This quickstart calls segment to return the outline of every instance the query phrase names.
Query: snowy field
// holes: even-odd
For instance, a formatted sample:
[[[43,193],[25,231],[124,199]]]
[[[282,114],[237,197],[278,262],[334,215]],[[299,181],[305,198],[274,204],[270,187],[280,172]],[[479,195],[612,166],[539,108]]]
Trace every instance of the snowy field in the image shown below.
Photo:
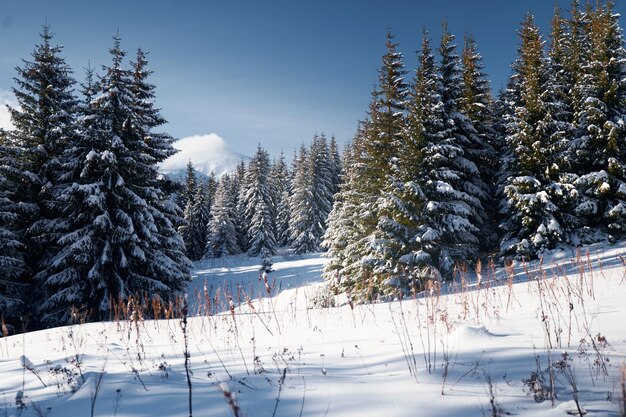
[[[338,297],[333,308],[312,308],[322,289],[320,274],[325,260],[316,255],[298,257],[285,253],[277,254],[267,283],[259,278],[260,259],[239,257],[198,262],[189,294],[191,313],[201,315],[188,319],[187,330],[193,416],[280,416],[479,416],[516,415],[545,417],[578,414],[575,396],[588,416],[619,416],[622,401],[623,367],[626,360],[626,244],[619,247],[592,246],[577,252],[554,252],[542,262],[493,267],[484,264],[479,276],[474,272],[461,273],[457,281],[404,300],[380,304],[351,306],[344,297]],[[0,339],[0,416],[189,416],[189,399],[185,365],[185,340],[180,319],[86,324],[37,332]]]

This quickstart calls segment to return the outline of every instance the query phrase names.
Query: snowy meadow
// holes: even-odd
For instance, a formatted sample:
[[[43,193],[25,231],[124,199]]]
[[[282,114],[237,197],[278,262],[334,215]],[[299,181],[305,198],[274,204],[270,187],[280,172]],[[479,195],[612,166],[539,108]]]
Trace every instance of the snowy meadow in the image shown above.
[[[0,416],[152,416],[157,415],[238,416],[415,416],[488,415],[560,416],[565,415],[623,416],[626,343],[623,305],[626,293],[626,246],[597,246],[554,252],[540,261],[499,266],[485,265],[474,271],[458,271],[453,282],[431,283],[428,291],[383,303],[354,305],[346,296],[334,296],[326,291],[320,275],[326,260],[317,254],[299,256],[284,251],[273,257],[274,265],[266,280],[259,276],[260,259],[240,256],[198,262],[188,291],[189,318],[142,320],[140,308],[128,309],[127,317],[104,323],[80,324],[7,337],[0,340]]]

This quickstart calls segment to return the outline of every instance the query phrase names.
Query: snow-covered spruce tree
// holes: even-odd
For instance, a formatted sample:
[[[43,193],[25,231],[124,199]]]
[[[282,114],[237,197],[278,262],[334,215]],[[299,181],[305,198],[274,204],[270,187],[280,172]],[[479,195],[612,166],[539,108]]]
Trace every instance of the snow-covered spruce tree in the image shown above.
[[[378,72],[378,83],[372,94],[369,110],[369,119],[360,125],[351,148],[351,167],[344,165],[346,170],[342,187],[329,219],[329,228],[326,233],[324,246],[332,259],[325,271],[325,277],[334,281],[337,289],[350,292],[357,298],[364,300],[374,299],[380,295],[382,284],[386,279],[385,271],[378,268],[382,254],[385,250],[385,237],[377,235],[377,227],[380,213],[379,200],[386,183],[391,160],[402,141],[405,130],[405,114],[408,89],[404,81],[405,69],[402,55],[398,50],[393,35],[387,31],[386,52],[382,59],[382,64]],[[345,241],[338,235],[344,233]]]
[[[245,211],[243,213],[243,224],[247,226],[247,237],[248,247],[247,252],[252,256],[257,256],[264,247],[271,253],[275,253],[276,241],[274,233],[275,227],[275,210],[272,199],[269,178],[270,162],[268,153],[259,145],[254,157],[250,162],[246,171],[242,188],[242,203]]]
[[[23,66],[17,68],[16,87],[12,89],[19,105],[9,109],[12,123],[14,128],[9,134],[17,169],[23,173],[19,186],[11,198],[24,209],[14,232],[26,246],[26,262],[35,274],[40,273],[56,250],[54,243],[58,225],[52,221],[58,214],[60,208],[56,205],[52,195],[52,190],[58,182],[61,166],[60,156],[65,148],[72,145],[75,133],[74,118],[77,103],[73,91],[74,82],[70,68],[61,55],[62,47],[52,45],[53,34],[47,24],[41,31],[41,43],[37,45],[32,53],[32,61],[24,60]],[[32,299],[26,301],[27,306],[36,306],[37,302]],[[28,294],[36,296],[38,287],[34,286]]]
[[[480,184],[480,177],[477,165],[466,157],[467,149],[479,140],[475,138],[476,132],[468,118],[461,113],[460,102],[462,95],[462,84],[459,57],[454,53],[453,36],[448,32],[444,22],[444,28],[439,50],[441,58],[437,71],[430,70],[431,60],[426,60],[427,66],[423,70],[427,88],[422,94],[424,103],[419,106],[418,117],[423,125],[423,138],[424,144],[422,173],[422,190],[425,196],[424,209],[422,213],[419,241],[425,246],[424,250],[429,253],[434,267],[444,276],[451,276],[455,263],[464,263],[475,258],[478,246],[478,227],[474,224],[479,218],[476,211],[483,210],[480,198],[480,191],[486,188]]]
[[[157,225],[157,232],[155,236],[159,239],[161,248],[169,258],[175,260],[181,265],[188,263],[188,259],[180,253],[180,236],[176,230],[183,222],[180,207],[175,203],[174,196],[171,192],[171,181],[157,172],[157,165],[178,152],[172,145],[175,139],[167,133],[154,131],[168,122],[160,113],[160,109],[155,106],[155,86],[147,81],[153,72],[148,67],[147,55],[140,47],[136,54],[135,62],[131,62],[132,72],[132,89],[131,122],[140,139],[130,143],[129,149],[136,153],[136,159],[140,161],[138,165],[144,174],[144,181],[158,191],[158,195],[147,192],[145,198],[150,204],[149,208]]]
[[[366,280],[368,294],[364,294],[366,298],[376,298],[381,292],[382,282],[386,279],[387,271],[380,264],[381,254],[386,251],[386,239],[378,235],[376,230],[380,215],[380,204],[379,199],[386,183],[392,157],[401,146],[405,129],[405,114],[408,89],[404,79],[406,72],[402,55],[397,49],[398,45],[393,36],[388,30],[386,42],[386,52],[382,59],[382,64],[378,71],[378,83],[372,94],[372,99],[369,106],[369,118],[363,131],[363,140],[357,143],[363,148],[359,155],[359,163],[365,164],[363,169],[355,172],[364,175],[356,180],[359,184],[361,198],[359,202],[357,219],[360,235],[353,244],[365,246],[355,252],[363,254],[362,265],[353,272]]]
[[[207,209],[210,214],[212,207],[214,201],[218,183],[214,170],[209,175],[207,180],[206,187],[206,197]]]
[[[333,200],[330,202],[334,201],[334,195],[339,192],[339,187],[341,183],[342,179],[343,170],[342,165],[341,158],[337,142],[334,134],[331,138],[329,146],[329,152],[331,160],[331,176],[332,190]]]
[[[626,132],[625,128],[626,102],[626,74],[624,41],[617,16],[613,11],[613,3],[609,1],[606,5],[601,5],[593,12],[588,10],[588,36],[590,47],[589,61],[584,68],[585,77],[580,86],[582,94],[582,105],[576,117],[579,134],[573,150],[576,172],[580,174],[576,184],[580,199],[574,212],[581,218],[587,234],[583,238],[587,241],[606,239],[613,241],[626,235]]]
[[[186,171],[184,183],[182,185],[182,192],[177,201],[181,208],[186,208],[192,206],[194,201],[193,201],[195,196],[198,182],[196,177],[195,170],[193,164],[191,160],[189,160],[186,166]]]
[[[246,210],[245,199],[246,186],[245,188],[246,164],[243,158],[238,164],[232,179],[232,185],[234,193],[234,200],[235,208],[233,217],[239,249],[243,252],[247,252],[249,245],[247,233],[248,229],[248,225],[245,214]]]
[[[207,243],[208,225],[210,220],[209,205],[207,201],[207,183],[200,181],[197,186],[195,194],[192,203],[188,203],[184,213],[185,224],[180,229],[181,235],[185,243],[186,253],[188,258],[193,261],[201,260],[204,255]]]
[[[577,200],[577,191],[574,185],[578,177],[573,165],[573,150],[576,139],[575,117],[576,109],[580,108],[582,71],[587,49],[583,34],[583,22],[576,0],[572,5],[572,15],[569,21],[562,17],[558,5],[555,9],[550,36],[551,40],[548,52],[548,84],[543,99],[555,125],[550,133],[551,137],[549,141],[553,147],[553,165],[550,171],[552,200],[557,208],[556,217],[563,230],[563,240],[573,244],[580,243],[582,223],[575,211]]]
[[[208,226],[208,231],[206,248],[205,252],[206,256],[212,258],[231,255],[240,252],[233,216],[235,212],[235,189],[232,176],[226,173],[220,180],[217,186],[214,203],[211,212],[211,219]]]
[[[364,145],[366,134],[367,123],[363,122],[359,125],[353,141],[346,146],[343,158],[344,174],[339,193],[335,195],[335,201],[328,219],[328,225],[322,246],[327,249],[326,257],[330,258],[324,269],[324,277],[336,292],[346,292],[356,299],[366,299],[370,293],[370,284],[369,275],[364,268],[363,259],[366,248],[369,244],[369,235],[365,233],[361,219],[362,203],[367,195],[365,191],[367,184],[362,180],[366,177],[367,159]]]
[[[286,246],[289,242],[289,221],[290,215],[289,206],[289,202],[291,175],[285,161],[284,154],[281,152],[280,156],[271,166],[269,178],[272,196],[273,205],[275,208],[275,235],[278,246]]]
[[[288,188],[283,191],[280,197],[277,209],[276,226],[277,235],[276,236],[278,246],[287,246],[291,244],[291,237],[289,231],[289,222],[291,218],[291,209],[290,205],[291,189],[291,180]]]
[[[423,239],[424,232],[421,215],[425,207],[425,196],[422,190],[424,175],[424,165],[425,129],[429,127],[430,111],[439,102],[437,94],[437,81],[433,57],[426,32],[424,32],[418,66],[409,96],[406,130],[399,145],[396,156],[391,159],[389,172],[383,194],[379,200],[381,213],[377,227],[379,238],[383,243],[384,250],[380,252],[381,262],[389,276],[385,290],[393,292],[399,289],[406,293],[420,286],[420,282],[438,275],[431,267],[433,250],[428,241]]]
[[[136,97],[136,91],[152,91],[141,78],[133,77],[133,72],[122,67],[125,52],[120,48],[120,38],[115,36],[111,50],[112,65],[103,67],[104,73],[94,89],[92,84],[85,87],[86,102],[83,106],[79,141],[65,151],[66,173],[58,197],[64,208],[60,221],[64,222],[66,233],[56,242],[61,248],[50,263],[41,284],[48,295],[40,307],[44,322],[53,325],[67,323],[70,319],[70,307],[82,308],[88,321],[108,318],[111,311],[111,302],[134,295],[158,297],[167,302],[180,293],[189,277],[190,263],[184,254],[184,243],[175,228],[180,210],[159,187],[157,164],[175,152],[167,135],[153,134],[151,128],[164,122],[152,105],[152,96]]]
[[[289,202],[291,216],[289,222],[289,228],[291,247],[295,253],[305,253],[317,250],[317,244],[316,237],[313,231],[314,227],[315,215],[314,211],[313,180],[311,176],[311,156],[305,145],[302,144],[299,152],[293,163],[293,171],[292,192]]]
[[[459,106],[462,114],[466,116],[471,126],[467,135],[469,142],[465,149],[466,158],[477,166],[480,175],[478,177],[470,176],[470,180],[466,184],[466,191],[479,199],[482,209],[478,208],[472,221],[479,229],[478,236],[481,242],[479,247],[484,251],[489,251],[497,245],[498,238],[497,227],[497,217],[498,209],[495,197],[495,180],[498,169],[498,155],[496,149],[496,132],[493,127],[493,99],[491,95],[491,88],[484,72],[484,66],[473,37],[466,35],[461,59],[462,65],[462,95],[459,100]]]
[[[0,267],[2,271],[0,278],[0,309],[2,317],[11,329],[15,329],[23,312],[23,298],[26,287],[26,279],[30,271],[25,262],[25,247],[15,232],[22,213],[20,207],[14,200],[14,196],[23,178],[23,172],[16,168],[18,165],[15,157],[12,153],[8,138],[4,131],[0,128]]]
[[[313,214],[313,222],[311,230],[315,239],[316,245],[318,248],[326,229],[326,224],[327,218],[332,208],[332,203],[334,186],[333,181],[333,162],[330,155],[327,141],[323,132],[320,136],[315,135],[310,147],[309,158],[309,174],[312,182],[311,186]]]
[[[558,208],[554,202],[555,191],[559,189],[555,181],[559,168],[556,163],[558,131],[558,124],[552,113],[554,95],[551,89],[549,66],[543,50],[544,43],[532,15],[528,14],[523,21],[520,31],[521,44],[514,70],[519,90],[519,99],[515,104],[514,113],[510,115],[507,127],[507,156],[503,168],[506,173],[503,190],[505,198],[500,209],[504,217],[501,226],[505,233],[500,246],[502,255],[514,255],[527,258],[534,258],[543,249],[554,247],[557,243],[563,241],[564,231],[558,219]]]

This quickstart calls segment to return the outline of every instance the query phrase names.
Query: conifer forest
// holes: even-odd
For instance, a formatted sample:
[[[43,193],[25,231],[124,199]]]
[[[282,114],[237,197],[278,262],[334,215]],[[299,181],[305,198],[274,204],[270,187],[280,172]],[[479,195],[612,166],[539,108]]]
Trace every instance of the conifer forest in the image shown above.
[[[142,6],[136,28],[118,30],[102,51],[103,62],[72,66],[71,39],[60,39],[46,20],[30,53],[15,64],[10,94],[0,86],[0,131],[0,417],[109,416],[358,417],[573,416],[626,417],[626,328],[623,324],[626,293],[626,42],[614,0],[572,1],[567,8],[555,3],[549,27],[545,15],[519,15],[515,51],[489,51],[511,61],[499,81],[476,37],[444,19],[414,30],[415,44],[399,43],[403,31],[381,30],[378,44],[369,45],[378,63],[357,107],[362,116],[344,131],[327,129],[347,114],[341,92],[329,98],[322,82],[294,92],[292,83],[328,70],[327,78],[349,83],[346,61],[315,45],[332,20],[320,20],[304,41],[292,42],[309,4],[293,2],[283,10],[271,1],[253,5],[194,2],[169,10],[188,17],[187,26],[169,16],[160,41],[175,42],[149,52],[133,42],[148,38]],[[241,25],[280,24],[281,44],[254,51],[272,32],[248,34]],[[244,100],[216,87],[215,98],[190,80],[192,73],[245,92]],[[363,17],[372,5],[358,3],[362,10],[322,0],[313,7]],[[233,56],[249,54],[254,65],[226,74],[196,65],[201,54],[226,73],[241,65]],[[230,125],[228,144],[216,133],[202,135],[183,115],[191,112],[215,133]],[[218,37],[193,44],[190,38],[213,24]],[[304,62],[319,61],[318,52],[329,55],[328,62],[285,76]],[[301,91],[310,91],[337,104],[320,112],[321,104]],[[178,117],[191,136],[166,133]],[[263,140],[233,137],[244,124]],[[306,129],[306,136],[270,141],[266,130],[286,137]],[[304,119],[320,122],[320,115],[331,120],[311,133]],[[212,109],[227,121],[217,129],[205,109]],[[14,24],[0,12],[0,37]],[[347,30],[337,49],[358,43]],[[166,3],[155,1],[151,17],[160,18]],[[466,19],[490,2],[461,2],[473,5]],[[255,78],[270,60],[271,78]],[[446,6],[421,1],[425,13]],[[218,47],[240,46],[221,58]],[[128,15],[134,19],[138,2],[128,4]],[[180,86],[185,85],[202,103],[189,98]],[[177,62],[179,46],[190,62]]]
[[[190,161],[185,181],[179,183],[159,174],[157,165],[174,153],[173,138],[159,129],[166,123],[155,103],[155,86],[151,84],[147,55],[140,49],[130,58],[117,35],[109,51],[111,61],[100,68],[87,68],[79,84],[47,25],[30,57],[17,67],[14,92],[19,105],[9,109],[14,130],[0,132],[1,258],[0,302],[4,319],[14,324],[26,317],[33,328],[69,323],[72,309],[79,309],[93,321],[110,317],[111,301],[146,292],[167,302],[180,292],[190,279],[191,261],[240,253],[270,256],[280,247],[289,246],[296,254],[324,250],[330,260],[323,274],[335,292],[348,292],[358,301],[374,300],[399,290],[422,288],[427,279],[449,280],[458,268],[489,258],[533,259],[560,245],[578,245],[604,241],[615,242],[626,234],[626,125],[626,55],[622,30],[610,3],[593,7],[574,3],[570,12],[555,11],[550,34],[542,34],[528,13],[518,30],[519,46],[506,90],[493,94],[478,47],[470,34],[458,41],[443,22],[443,36],[435,42],[425,29],[417,54],[418,68],[408,69],[390,30],[369,107],[353,138],[341,150],[335,138],[316,134],[310,144],[295,148],[291,164],[283,154],[271,157],[260,144],[253,157],[221,177],[198,178]]]

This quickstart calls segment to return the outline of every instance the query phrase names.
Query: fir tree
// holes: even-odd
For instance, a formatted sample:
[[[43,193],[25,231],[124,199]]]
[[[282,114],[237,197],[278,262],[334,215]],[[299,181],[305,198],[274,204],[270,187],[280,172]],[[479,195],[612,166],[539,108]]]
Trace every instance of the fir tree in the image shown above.
[[[214,201],[218,183],[217,184],[217,180],[214,170],[209,175],[208,180],[207,178],[206,195],[207,209],[210,214],[211,210]]]
[[[311,232],[315,240],[316,251],[320,244],[326,228],[326,220],[332,208],[333,192],[334,187],[333,180],[333,172],[332,161],[325,135],[323,133],[319,136],[316,135],[313,139],[310,149],[309,156],[309,174],[311,181],[311,192],[313,217],[311,227]]]
[[[588,37],[590,45],[589,63],[584,67],[585,75],[580,87],[583,95],[583,105],[576,117],[579,133],[577,141],[573,147],[576,162],[575,167],[580,176],[576,183],[580,197],[575,212],[581,219],[587,233],[585,240],[590,241],[607,238],[612,242],[626,233],[626,154],[624,122],[626,95],[626,70],[623,64],[626,54],[617,15],[613,13],[613,3],[609,2],[604,6],[599,6],[593,13],[589,12]]]
[[[236,210],[235,203],[236,188],[233,179],[230,175],[226,174],[220,180],[217,186],[214,203],[212,207],[211,218],[208,227],[207,243],[205,252],[207,257],[220,257],[235,254],[240,252],[233,216]]]
[[[378,253],[380,258],[379,267],[389,278],[384,284],[383,291],[392,293],[399,289],[407,291],[419,285],[418,280],[431,278],[431,267],[432,259],[422,241],[422,213],[424,209],[425,197],[422,189],[423,183],[423,163],[425,131],[427,127],[428,112],[436,97],[436,84],[434,61],[426,32],[424,32],[418,70],[417,68],[408,103],[407,127],[395,157],[391,159],[384,192],[378,204],[381,208],[377,229],[378,242],[380,249]]]
[[[184,246],[181,238],[176,232],[179,209],[159,187],[159,176],[155,165],[174,152],[167,135],[153,135],[151,129],[158,119],[142,119],[138,113],[143,107],[144,117],[151,107],[151,102],[141,104],[133,91],[138,91],[132,72],[123,69],[122,63],[125,53],[120,47],[120,37],[115,37],[111,52],[113,65],[103,68],[105,73],[99,81],[94,95],[92,84],[85,87],[87,100],[83,107],[83,115],[80,125],[80,139],[75,146],[67,148],[64,157],[68,164],[66,176],[57,196],[64,208],[60,221],[65,225],[66,233],[56,241],[61,249],[51,261],[41,282],[48,296],[39,309],[48,324],[66,324],[71,318],[68,310],[73,306],[85,309],[86,318],[90,320],[108,318],[111,310],[111,301],[145,293],[169,301],[181,291],[189,278],[190,262],[184,255]]]
[[[60,208],[51,195],[61,173],[61,155],[64,149],[71,145],[75,139],[74,118],[77,104],[73,91],[74,81],[72,77],[72,71],[61,55],[62,47],[52,45],[53,34],[46,24],[40,35],[42,40],[32,53],[32,61],[23,60],[23,66],[17,68],[18,76],[14,79],[17,86],[12,89],[18,103],[17,108],[9,108],[11,119],[14,129],[10,133],[10,140],[16,169],[23,173],[19,186],[11,198],[22,207],[22,214],[14,231],[21,242],[27,246],[26,261],[32,268],[35,275],[44,269],[56,251],[55,240],[58,236],[60,225],[52,220],[58,215]],[[38,294],[39,287],[35,286],[29,293],[32,297]],[[27,302],[27,306],[34,306],[38,303],[32,299]]]
[[[416,240],[422,244],[424,252],[429,255],[433,266],[444,276],[451,276],[456,262],[463,263],[476,257],[478,242],[478,228],[474,223],[477,219],[477,211],[482,210],[480,192],[485,187],[477,184],[481,179],[476,164],[468,158],[467,152],[471,145],[477,142],[475,130],[465,115],[461,113],[462,82],[459,58],[455,53],[454,36],[448,32],[444,22],[444,29],[439,49],[441,59],[437,72],[433,67],[433,59],[425,56],[422,71],[423,84],[418,94],[416,106],[416,118],[421,125],[423,140],[422,190],[425,197],[421,219],[421,224]]]
[[[207,184],[200,182],[197,186],[193,202],[188,204],[185,210],[184,217],[186,224],[182,226],[180,232],[185,245],[187,256],[190,260],[195,261],[199,260],[204,256],[207,243],[208,225],[210,220],[209,207],[207,200]]]
[[[294,161],[293,169],[294,175],[292,186],[292,194],[290,198],[290,209],[291,217],[289,221],[289,230],[291,238],[291,248],[297,253],[305,253],[317,250],[319,243],[315,233],[315,224],[316,217],[314,201],[313,179],[311,175],[311,156],[303,143],[297,157]]]
[[[290,243],[289,226],[289,220],[291,216],[289,201],[291,185],[291,175],[285,162],[284,154],[281,152],[280,156],[274,163],[271,169],[270,176],[270,181],[275,209],[275,234],[278,246],[284,246]]]
[[[290,180],[290,174],[286,164],[284,154],[281,152],[280,156],[275,160],[270,169],[269,180],[272,202],[274,209],[275,228],[274,232],[278,245],[283,246],[288,243],[288,223],[289,219],[288,202],[283,200],[289,196]]]
[[[548,66],[543,49],[543,41],[538,29],[535,25],[533,17],[529,13],[522,24],[520,32],[521,43],[518,60],[514,68],[519,86],[519,99],[507,127],[508,131],[507,144],[510,156],[504,168],[508,174],[504,189],[505,200],[502,207],[502,211],[505,217],[501,226],[505,232],[501,245],[502,253],[532,258],[543,249],[553,247],[564,238],[564,231],[558,220],[558,208],[554,202],[555,191],[558,187],[555,180],[558,170],[556,162],[558,125],[552,115],[552,94],[545,94],[550,88]]]
[[[386,174],[389,170],[391,161],[396,149],[400,149],[405,131],[405,112],[408,89],[403,77],[406,73],[402,54],[397,51],[398,44],[393,41],[393,36],[388,30],[386,46],[387,51],[382,60],[382,64],[378,72],[378,85],[372,93],[372,98],[369,108],[369,118],[363,128],[364,140],[354,144],[363,148],[357,152],[359,163],[364,164],[363,169],[355,172],[364,175],[357,179],[362,197],[359,205],[357,218],[359,223],[357,230],[363,234],[353,243],[364,246],[354,252],[363,254],[362,265],[355,270],[356,275],[375,272],[379,275],[372,278],[380,282],[382,270],[377,266],[381,253],[384,249],[376,235],[379,213],[378,201],[386,182]],[[367,297],[376,297],[380,287],[369,282],[371,293]]]
[[[495,181],[498,168],[498,155],[496,151],[496,133],[493,127],[493,100],[491,94],[491,88],[484,72],[484,67],[474,39],[470,36],[466,36],[462,56],[462,95],[459,99],[458,103],[461,113],[466,116],[470,127],[467,136],[469,142],[465,148],[465,157],[478,168],[479,176],[470,174],[466,186],[467,194],[474,195],[480,202],[480,206],[475,207],[472,223],[479,228],[478,236],[483,250],[493,249],[497,242],[497,205],[495,201]]]
[[[196,191],[197,187],[197,180],[194,167],[192,162],[193,161],[189,160],[186,166],[186,171],[185,180],[182,189],[181,195],[178,200],[179,205],[185,208],[190,205],[193,205]]]
[[[0,128],[0,267],[3,271],[0,280],[0,310],[4,319],[11,328],[15,328],[24,310],[23,300],[26,280],[29,270],[25,262],[25,247],[15,232],[20,218],[23,214],[19,205],[15,203],[14,196],[23,177],[23,173],[14,167],[18,166],[10,148],[7,136],[4,131]]]
[[[252,256],[257,256],[264,247],[272,254],[275,252],[276,242],[274,233],[275,209],[273,205],[269,180],[270,163],[268,153],[259,145],[256,153],[254,157],[250,162],[244,178],[244,183],[242,187],[242,203],[244,208],[243,217],[244,221],[243,224],[247,225],[247,236],[248,248],[247,252]]]
[[[363,180],[367,168],[365,147],[367,123],[363,122],[359,126],[352,143],[348,144],[344,153],[343,161],[344,171],[343,180],[328,219],[328,226],[322,246],[327,249],[327,255],[330,259],[324,269],[324,277],[336,291],[348,292],[357,299],[365,299],[371,296],[369,288],[370,284],[364,269],[363,258],[366,248],[369,243],[368,236],[363,229],[363,223],[361,218],[362,202],[367,195],[365,191],[366,185]]]
[[[245,185],[246,177],[246,162],[242,159],[237,166],[233,179],[233,189],[236,194],[234,194],[234,200],[235,208],[233,221],[234,223],[237,237],[238,245],[242,252],[247,252],[249,245],[247,233],[248,229],[248,225],[245,213],[246,212],[245,195],[246,189]]]
[[[339,192],[339,187],[341,183],[343,171],[342,166],[341,158],[337,142],[334,135],[331,138],[329,146],[329,155],[331,159],[330,172],[330,180],[332,185],[331,192],[333,196],[333,202],[334,200],[334,195]]]

